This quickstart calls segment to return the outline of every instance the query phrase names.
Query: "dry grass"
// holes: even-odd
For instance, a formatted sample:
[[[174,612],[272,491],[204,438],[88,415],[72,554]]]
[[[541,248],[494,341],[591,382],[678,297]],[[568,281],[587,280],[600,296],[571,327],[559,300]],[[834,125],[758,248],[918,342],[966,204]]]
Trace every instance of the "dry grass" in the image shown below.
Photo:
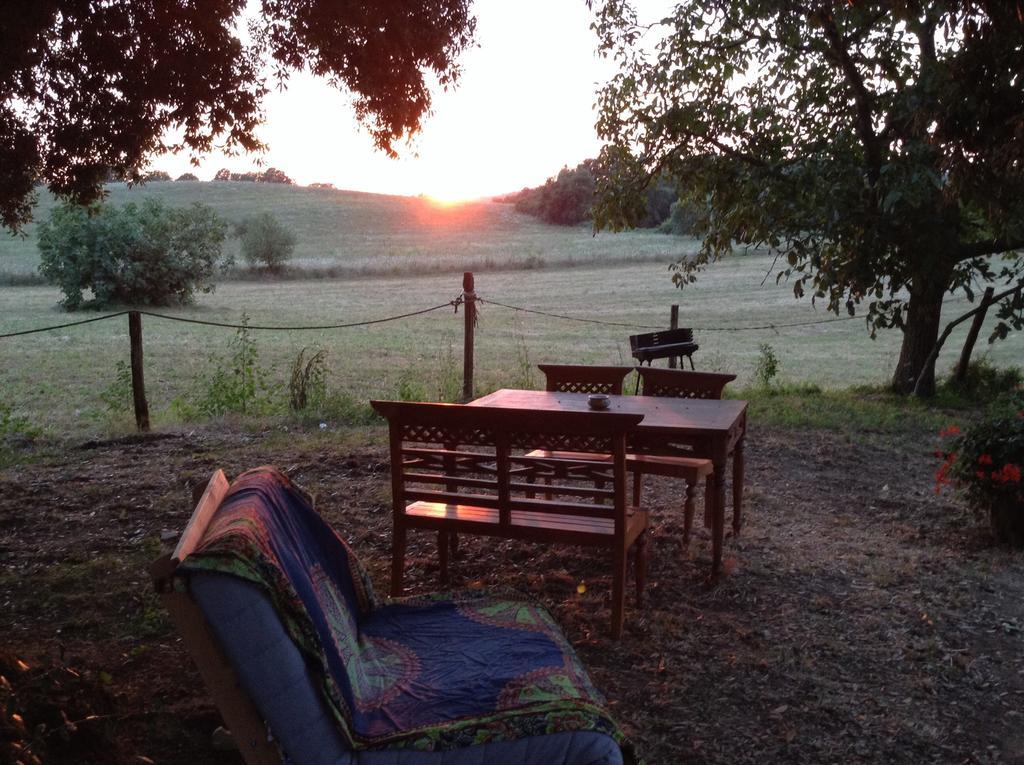
[[[830,431],[763,428],[754,421],[748,447],[747,522],[741,539],[727,540],[728,574],[717,588],[707,588],[708,539],[701,533],[688,553],[681,550],[677,487],[654,481],[647,495],[655,512],[648,597],[642,607],[628,602],[626,635],[619,643],[608,640],[608,565],[596,552],[467,538],[452,570],[457,585],[509,585],[533,595],[551,608],[649,763],[977,763],[1022,762],[1021,715],[1024,692],[1024,556],[992,547],[983,527],[956,505],[932,492],[934,435],[912,429],[903,437],[879,436],[852,443]],[[124,752],[109,762],[134,762],[141,754],[165,765],[224,762],[207,741],[217,717],[147,587],[143,565],[155,554],[160,531],[184,526],[192,487],[221,465],[231,473],[272,461],[315,492],[322,511],[367,562],[379,590],[386,586],[390,529],[386,457],[378,432],[220,431],[84,445],[27,467],[0,472],[0,595],[6,618],[5,648],[32,660],[65,658],[77,671],[108,685],[118,705],[110,733]],[[414,535],[409,564],[410,588],[420,592],[436,587],[436,559],[430,535]]]

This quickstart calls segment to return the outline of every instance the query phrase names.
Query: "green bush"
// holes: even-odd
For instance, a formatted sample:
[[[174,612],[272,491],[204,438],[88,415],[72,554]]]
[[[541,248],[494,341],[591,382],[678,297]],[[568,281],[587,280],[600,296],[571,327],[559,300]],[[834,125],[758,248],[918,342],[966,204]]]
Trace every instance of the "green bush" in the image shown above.
[[[997,528],[995,516],[992,524],[998,535],[1019,546],[1024,546],[1024,432],[1024,391],[1016,391],[997,400],[982,419],[963,428],[952,425],[942,431],[940,436],[948,439],[939,454],[943,461],[936,473],[936,493],[946,485],[953,485],[972,507],[978,510],[993,510],[1003,506],[1009,512]]]
[[[302,348],[293,363],[289,383],[290,407],[293,412],[301,412],[310,407],[315,407],[324,400],[326,393],[326,371],[325,362],[327,351],[321,348],[313,350],[306,358],[307,348]]]
[[[759,385],[766,388],[770,387],[774,379],[777,375],[779,367],[779,361],[771,345],[767,343],[761,343],[759,347],[759,356],[755,365],[754,376]]]
[[[967,400],[984,402],[991,401],[1024,385],[1024,373],[1019,367],[997,367],[985,358],[970,362],[962,382],[951,377],[943,387]]]
[[[0,447],[6,438],[32,438],[39,434],[39,429],[31,423],[27,417],[16,413],[12,406],[0,399]]]
[[[230,413],[253,415],[270,414],[274,409],[275,388],[268,383],[268,372],[259,364],[259,355],[254,336],[249,326],[249,317],[243,314],[242,323],[231,342],[232,356],[227,367],[210,359],[215,364],[212,374],[201,384],[204,389],[193,407],[178,405],[180,412],[188,418],[193,414],[206,417],[215,417]]]
[[[100,206],[91,209],[68,204],[55,208],[49,219],[40,225],[38,245],[41,255],[40,273],[64,293],[63,305],[70,311],[87,305],[99,307],[115,303],[134,305],[161,305],[190,302],[196,291],[209,292],[213,289],[212,278],[226,232],[226,225],[211,208],[198,204],[185,208],[171,208],[154,199],[147,199],[140,206],[130,202],[122,207]],[[92,300],[86,300],[85,294],[91,291]]]
[[[104,390],[100,392],[99,397],[109,414],[122,414],[132,411],[134,405],[132,376],[130,364],[123,360],[118,360],[115,366],[115,378]]]
[[[659,225],[658,230],[662,233],[681,236],[688,236],[694,234],[697,217],[696,210],[688,203],[677,200],[672,203],[668,217]]]
[[[269,211],[245,218],[236,228],[236,235],[240,237],[242,255],[251,266],[264,268],[275,273],[282,270],[292,255],[296,244],[296,236],[291,230],[283,225]]]

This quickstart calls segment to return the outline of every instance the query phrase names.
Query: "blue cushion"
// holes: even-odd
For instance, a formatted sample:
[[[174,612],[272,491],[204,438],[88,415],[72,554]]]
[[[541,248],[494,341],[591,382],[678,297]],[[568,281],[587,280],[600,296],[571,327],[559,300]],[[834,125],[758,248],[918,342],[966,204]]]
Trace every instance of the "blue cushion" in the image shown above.
[[[622,765],[622,755],[616,742],[606,734],[588,731],[564,732],[437,752],[424,752],[400,749],[351,752],[347,749],[303,656],[287,634],[273,606],[257,586],[236,577],[210,573],[195,573],[190,578],[191,592],[236,671],[242,685],[264,717],[276,739],[292,765],[485,765],[527,765],[541,762],[550,765]],[[403,609],[384,607],[380,616],[400,617]]]

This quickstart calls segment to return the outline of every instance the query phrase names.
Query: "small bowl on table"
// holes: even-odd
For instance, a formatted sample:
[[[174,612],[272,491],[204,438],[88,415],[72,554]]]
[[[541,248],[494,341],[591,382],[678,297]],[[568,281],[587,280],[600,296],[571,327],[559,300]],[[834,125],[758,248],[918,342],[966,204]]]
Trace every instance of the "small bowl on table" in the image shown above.
[[[610,405],[610,397],[606,394],[598,393],[588,394],[587,402],[590,409],[598,411],[604,411],[609,409]]]

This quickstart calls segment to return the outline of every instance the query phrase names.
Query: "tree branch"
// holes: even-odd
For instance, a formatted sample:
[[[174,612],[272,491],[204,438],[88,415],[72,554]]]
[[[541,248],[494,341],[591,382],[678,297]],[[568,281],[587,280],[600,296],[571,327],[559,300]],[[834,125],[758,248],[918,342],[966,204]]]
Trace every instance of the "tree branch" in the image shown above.
[[[872,97],[866,86],[863,78],[852,58],[844,40],[836,25],[832,14],[823,9],[813,13],[818,20],[831,47],[832,55],[825,54],[827,58],[832,58],[842,71],[853,95],[856,111],[856,129],[865,151],[868,168],[868,177],[873,187],[880,179],[882,160],[878,137],[874,132],[872,114]]]
[[[1024,283],[1020,283],[1015,287],[1009,289],[987,300],[983,300],[981,304],[949,323],[937,340],[925,362],[915,383],[913,394],[919,397],[927,371],[934,364],[944,343],[954,328],[979,312],[1018,292],[1024,291]]]
[[[1015,250],[1024,249],[1024,238],[1018,239],[1008,239],[999,238],[959,246],[957,260],[961,261]]]

